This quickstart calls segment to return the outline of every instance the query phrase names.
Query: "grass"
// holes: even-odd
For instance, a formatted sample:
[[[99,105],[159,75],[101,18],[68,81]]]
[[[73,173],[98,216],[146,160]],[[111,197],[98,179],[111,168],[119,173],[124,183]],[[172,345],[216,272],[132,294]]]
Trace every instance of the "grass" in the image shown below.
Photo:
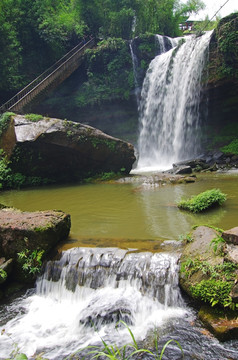
[[[117,324],[116,327],[121,323],[126,327],[131,337],[132,342],[119,347],[115,344],[107,344],[102,337],[101,340],[103,347],[99,346],[88,346],[85,348],[81,349],[67,358],[67,360],[72,359],[76,356],[82,351],[88,350],[87,354],[81,359],[99,359],[122,360],[127,360],[131,359],[135,355],[143,354],[147,354],[152,357],[156,360],[162,360],[165,351],[168,345],[173,341],[179,348],[181,351],[183,359],[184,355],[182,348],[180,344],[177,340],[171,339],[166,342],[160,352],[158,345],[158,338],[155,332],[154,335],[154,339],[155,353],[148,349],[140,348],[139,347],[136,341],[133,333],[129,327],[124,321],[120,320]],[[78,360],[78,357],[74,358]]]
[[[117,323],[116,328],[121,323],[126,327],[130,335],[132,342],[119,347],[115,344],[107,344],[105,340],[101,337],[102,346],[88,346],[79,350],[65,358],[65,360],[79,359],[79,355],[81,360],[86,359],[99,359],[122,360],[127,360],[132,359],[134,355],[140,355],[147,354],[156,360],[162,360],[163,356],[168,345],[174,342],[179,349],[181,350],[182,358],[184,358],[183,350],[180,344],[177,340],[171,339],[166,342],[160,352],[158,345],[158,338],[156,332],[154,334],[154,340],[155,352],[150,351],[149,349],[139,348],[133,333],[127,324],[121,320]],[[11,354],[11,358],[6,360],[29,360],[27,356],[19,351],[19,347],[13,341],[14,349]],[[48,360],[41,356],[42,354],[33,359],[38,360]],[[11,339],[10,334],[5,333],[5,329],[2,329],[1,335],[5,334]],[[79,354],[83,351],[85,355],[82,355],[82,358]],[[139,358],[142,359],[141,355]]]
[[[182,200],[178,203],[178,207],[181,209],[190,211],[194,213],[198,213],[206,210],[212,207],[220,205],[226,200],[226,195],[223,193],[218,189],[212,189],[201,193],[186,200]]]

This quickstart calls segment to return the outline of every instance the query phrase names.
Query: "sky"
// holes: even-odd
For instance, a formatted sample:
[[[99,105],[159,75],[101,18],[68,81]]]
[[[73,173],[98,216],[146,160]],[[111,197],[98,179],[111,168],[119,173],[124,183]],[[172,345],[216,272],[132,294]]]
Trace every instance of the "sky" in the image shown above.
[[[206,7],[205,10],[199,12],[196,16],[192,15],[191,14],[190,19],[196,20],[200,20],[205,18],[207,14],[208,15],[210,20],[213,15],[214,15],[227,0],[201,0],[205,3]],[[228,0],[228,2],[224,6],[219,12],[217,15],[219,15],[222,17],[226,16],[233,12],[238,11],[238,0]]]

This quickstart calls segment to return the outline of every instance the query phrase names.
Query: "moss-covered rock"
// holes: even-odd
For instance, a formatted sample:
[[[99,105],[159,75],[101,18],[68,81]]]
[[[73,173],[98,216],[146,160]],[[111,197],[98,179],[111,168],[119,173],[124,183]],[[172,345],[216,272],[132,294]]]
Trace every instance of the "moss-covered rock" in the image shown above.
[[[10,275],[10,280],[20,280],[25,282],[34,280],[36,274],[40,268],[39,266],[44,255],[48,253],[58,242],[67,238],[70,230],[70,216],[60,211],[25,212],[19,210],[8,208],[0,209],[0,256],[6,259],[1,266],[3,271]]]
[[[214,31],[211,39],[210,46],[208,69],[208,81],[204,89],[205,98],[204,106],[207,107],[207,97],[208,99],[208,117],[206,133],[207,137],[207,147],[211,150],[215,148],[221,148],[225,145],[227,145],[238,138],[237,132],[238,126],[237,122],[238,114],[238,27],[238,13],[234,13],[220,20],[217,27]]]
[[[222,315],[219,320],[222,325],[214,329],[215,321],[212,316],[210,322],[207,310],[204,314],[203,310],[200,316],[206,326],[209,322],[208,328],[214,332],[220,338],[227,338],[228,334],[233,334],[233,330],[229,331],[228,326],[232,328],[232,322],[226,323],[226,310],[232,310],[234,316],[234,311],[238,309],[237,297],[238,262],[230,256],[230,251],[234,251],[234,249],[229,249],[229,246],[221,236],[221,230],[210,228],[206,226],[199,226],[189,234],[181,257],[180,280],[180,285],[186,293],[194,299],[198,304],[209,304],[208,309],[219,309],[215,311]],[[235,328],[238,326],[236,322]]]
[[[44,180],[56,183],[78,181],[94,175],[109,172],[117,172],[129,173],[135,160],[134,149],[131,144],[110,136],[92,127],[69,121],[52,118],[43,118],[36,122],[33,122],[20,115],[14,115],[16,141],[12,145],[10,161],[10,166],[11,172],[7,178],[8,182],[4,183],[5,187],[10,186],[15,183],[19,186],[24,185],[44,183]],[[5,168],[8,165],[4,163]]]
[[[219,340],[223,341],[233,339],[237,339],[238,335],[238,322],[237,313],[233,312],[225,312],[219,309],[206,306],[202,306],[200,310],[198,315],[200,319],[206,326]]]

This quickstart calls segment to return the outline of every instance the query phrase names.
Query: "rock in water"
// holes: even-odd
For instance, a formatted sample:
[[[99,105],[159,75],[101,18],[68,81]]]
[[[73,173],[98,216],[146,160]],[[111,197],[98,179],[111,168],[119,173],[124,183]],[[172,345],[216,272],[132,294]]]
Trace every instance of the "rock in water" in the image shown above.
[[[69,121],[51,118],[43,118],[37,122],[33,122],[20,115],[14,115],[16,142],[13,153],[11,157],[11,167],[15,173],[19,172],[27,176],[34,176],[43,178],[47,178],[56,182],[79,180],[93,175],[108,172],[120,172],[129,173],[135,160],[134,147],[130,144],[121,140],[112,137],[92,127]]]
[[[53,248],[56,243],[67,238],[70,230],[70,216],[60,211],[22,212],[18,210],[9,208],[0,210],[0,254],[6,258],[17,258],[17,253],[27,249],[31,250],[38,249],[45,250],[46,252]]]

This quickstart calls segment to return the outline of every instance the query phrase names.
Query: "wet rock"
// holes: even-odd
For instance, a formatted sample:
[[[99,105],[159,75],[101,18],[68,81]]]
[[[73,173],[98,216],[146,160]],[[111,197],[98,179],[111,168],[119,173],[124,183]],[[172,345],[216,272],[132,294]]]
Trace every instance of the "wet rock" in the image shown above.
[[[196,229],[192,231],[191,235],[192,241],[186,244],[181,257],[181,261],[189,257],[192,258],[196,258],[198,257],[203,260],[211,262],[211,264],[217,264],[221,262],[222,260],[218,258],[215,254],[213,249],[211,245],[211,241],[218,236],[218,232],[214,229],[206,226],[200,226],[196,228]]]
[[[188,166],[194,169],[198,168],[203,169],[209,167],[206,164],[206,159],[200,158],[198,159],[192,159],[175,163],[174,165],[173,163],[173,168],[177,168],[181,166]]]
[[[224,249],[225,256],[227,260],[234,263],[238,265],[238,245],[230,244],[226,244],[225,248]]]
[[[198,315],[200,319],[206,326],[219,340],[223,341],[233,339],[237,339],[238,335],[238,321],[237,314],[233,312],[227,312],[225,313],[219,309],[211,308],[207,306],[203,306],[200,310]]]
[[[12,259],[8,259],[10,260],[5,261],[0,265],[0,269],[4,270],[7,274],[8,276],[12,271],[13,266],[13,262],[14,260]]]
[[[238,302],[238,283],[236,283],[234,287],[233,285],[233,287],[230,294],[231,297],[233,302],[237,304]]]
[[[238,301],[238,288],[237,284],[238,278],[238,272],[236,268],[232,269],[228,277],[225,269],[219,272],[228,261],[238,265],[238,246],[233,244],[225,244],[221,241],[219,244],[220,234],[214,229],[204,226],[199,226],[189,234],[189,242],[186,243],[181,256],[181,267],[179,277],[179,282],[182,289],[198,303],[203,304],[203,303],[212,304],[216,308],[207,307],[202,306],[199,316],[209,330],[213,332],[218,338],[223,340],[237,336],[238,324],[238,320],[233,317],[228,322],[228,316],[231,312],[225,308],[225,299],[231,297],[233,304],[228,304],[233,309]],[[213,294],[213,300],[210,292],[216,285],[218,281],[217,291],[227,291],[221,289],[228,289],[228,292],[223,297],[222,293],[217,296]],[[198,289],[194,292],[192,291]]]
[[[121,320],[125,322],[126,324],[131,325],[133,324],[133,320],[130,303],[125,299],[119,299],[113,304],[104,304],[100,305],[100,299],[95,299],[81,312],[80,317],[80,323],[86,326],[91,326],[89,327],[95,326],[99,329],[103,325],[112,323],[116,324]]]
[[[175,175],[182,174],[191,174],[192,172],[192,168],[189,166],[181,166],[177,168],[176,167],[174,171]]]
[[[20,115],[14,116],[16,141],[13,153],[11,157],[11,167],[15,173],[23,173],[23,175],[30,177],[41,177],[56,182],[74,181],[97,174],[105,172],[122,172],[129,173],[135,160],[134,147],[130,144],[126,142],[110,136],[90,126],[59,119],[45,118],[37,122],[32,122]]]
[[[223,232],[222,236],[225,241],[229,243],[234,243],[232,244],[238,245],[238,227],[234,227],[236,228],[233,228],[224,232]]]

